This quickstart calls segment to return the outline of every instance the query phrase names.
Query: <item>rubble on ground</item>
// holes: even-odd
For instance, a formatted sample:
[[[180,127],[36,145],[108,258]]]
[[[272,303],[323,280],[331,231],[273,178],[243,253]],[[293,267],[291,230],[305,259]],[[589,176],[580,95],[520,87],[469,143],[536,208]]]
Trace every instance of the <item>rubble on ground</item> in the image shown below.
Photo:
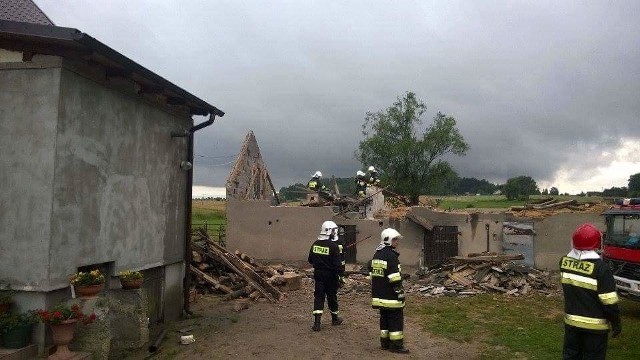
[[[600,213],[610,207],[610,205],[601,203],[593,202],[579,203],[575,200],[562,201],[552,198],[548,198],[533,202],[532,202],[523,206],[513,206],[509,209],[515,217],[542,218],[552,215],[563,213],[585,212],[586,213]]]
[[[212,241],[204,231],[198,231],[192,240],[192,261],[190,268],[196,293],[211,293],[223,295],[223,299],[228,300],[246,298],[256,301],[261,299],[265,299],[271,302],[277,302],[284,298],[284,291],[296,290],[302,286],[302,276],[297,269],[283,265],[264,265],[249,256],[238,251],[232,253]]]
[[[490,253],[467,257],[454,257],[445,263],[433,267],[427,270],[418,272],[418,280],[409,286],[405,286],[407,292],[420,294],[427,297],[440,296],[465,296],[491,292],[496,292],[515,296],[526,295],[532,292],[551,294],[559,291],[556,283],[547,272],[512,262],[516,260],[523,259],[523,255],[499,255]]]

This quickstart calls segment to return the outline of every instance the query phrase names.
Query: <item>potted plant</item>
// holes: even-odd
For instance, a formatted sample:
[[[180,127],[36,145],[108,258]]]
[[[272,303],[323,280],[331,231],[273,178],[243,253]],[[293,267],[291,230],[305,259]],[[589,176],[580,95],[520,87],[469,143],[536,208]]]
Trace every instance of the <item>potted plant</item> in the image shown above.
[[[139,271],[134,271],[126,270],[128,271],[123,271],[119,273],[119,278],[123,289],[139,289],[143,282],[143,274]]]
[[[81,298],[89,298],[94,297],[104,288],[105,278],[101,271],[96,269],[88,272],[78,272],[72,275],[70,281],[71,285],[73,285],[76,295]]]
[[[21,313],[6,313],[0,316],[0,334],[2,334],[2,343],[3,347],[11,349],[21,348],[27,346],[29,343],[33,325],[38,322],[37,314],[34,310]]]
[[[37,315],[39,319],[50,327],[53,341],[56,346],[56,352],[49,357],[49,359],[64,359],[71,358],[74,354],[67,348],[73,339],[74,331],[76,323],[79,322],[86,324],[92,323],[96,318],[95,313],[88,314],[84,314],[77,303],[71,305],[64,303],[54,306],[51,310],[38,310]]]

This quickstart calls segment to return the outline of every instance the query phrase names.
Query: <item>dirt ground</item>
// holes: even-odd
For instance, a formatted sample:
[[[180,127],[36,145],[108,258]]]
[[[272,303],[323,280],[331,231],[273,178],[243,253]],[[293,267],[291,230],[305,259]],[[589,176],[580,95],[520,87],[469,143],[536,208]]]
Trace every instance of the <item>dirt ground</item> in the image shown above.
[[[331,326],[329,313],[325,310],[321,332],[311,332],[312,316],[313,281],[305,277],[302,289],[290,292],[285,300],[275,304],[260,301],[251,303],[248,309],[236,313],[233,308],[234,302],[225,302],[214,296],[203,296],[191,305],[196,317],[169,324],[169,334],[156,355],[150,356],[143,351],[131,355],[128,359],[150,358],[161,359],[364,359],[369,357],[419,359],[477,359],[477,348],[472,344],[457,343],[441,338],[437,338],[421,330],[415,320],[405,316],[405,345],[412,352],[406,356],[379,350],[378,312],[370,307],[368,292],[353,292],[339,295],[341,315],[345,321],[341,326]],[[196,342],[189,345],[179,345],[180,330],[188,329],[185,333],[194,335]]]

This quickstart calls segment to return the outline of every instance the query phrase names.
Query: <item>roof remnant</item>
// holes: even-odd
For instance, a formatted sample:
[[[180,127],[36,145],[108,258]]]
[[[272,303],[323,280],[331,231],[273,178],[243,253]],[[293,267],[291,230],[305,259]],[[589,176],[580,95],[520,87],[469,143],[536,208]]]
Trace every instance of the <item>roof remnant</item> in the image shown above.
[[[277,201],[276,191],[273,185],[265,163],[262,157],[253,131],[249,131],[233,166],[226,183],[226,199],[232,198],[242,200],[269,200],[274,199]]]
[[[0,20],[5,20],[10,21],[53,26],[54,24],[42,10],[31,0],[2,0],[0,3]]]

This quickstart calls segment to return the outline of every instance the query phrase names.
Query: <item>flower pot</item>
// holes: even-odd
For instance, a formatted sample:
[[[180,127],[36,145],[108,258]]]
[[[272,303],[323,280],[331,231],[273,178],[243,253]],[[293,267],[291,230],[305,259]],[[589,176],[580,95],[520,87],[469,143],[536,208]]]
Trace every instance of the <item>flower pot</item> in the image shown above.
[[[29,344],[33,325],[29,324],[25,325],[18,325],[9,330],[5,331],[2,335],[2,344],[4,348],[13,349],[23,348]]]
[[[120,279],[122,289],[139,289],[143,283],[143,279],[139,279],[131,280]]]
[[[83,299],[91,298],[96,297],[98,293],[102,291],[104,287],[104,283],[96,285],[78,285],[74,286],[74,289],[77,297]]]
[[[51,324],[49,325],[51,329],[53,342],[56,347],[55,353],[49,356],[49,359],[58,360],[67,359],[72,357],[74,353],[69,350],[68,345],[73,341],[75,325],[77,320],[74,319],[64,321],[59,324]]]

